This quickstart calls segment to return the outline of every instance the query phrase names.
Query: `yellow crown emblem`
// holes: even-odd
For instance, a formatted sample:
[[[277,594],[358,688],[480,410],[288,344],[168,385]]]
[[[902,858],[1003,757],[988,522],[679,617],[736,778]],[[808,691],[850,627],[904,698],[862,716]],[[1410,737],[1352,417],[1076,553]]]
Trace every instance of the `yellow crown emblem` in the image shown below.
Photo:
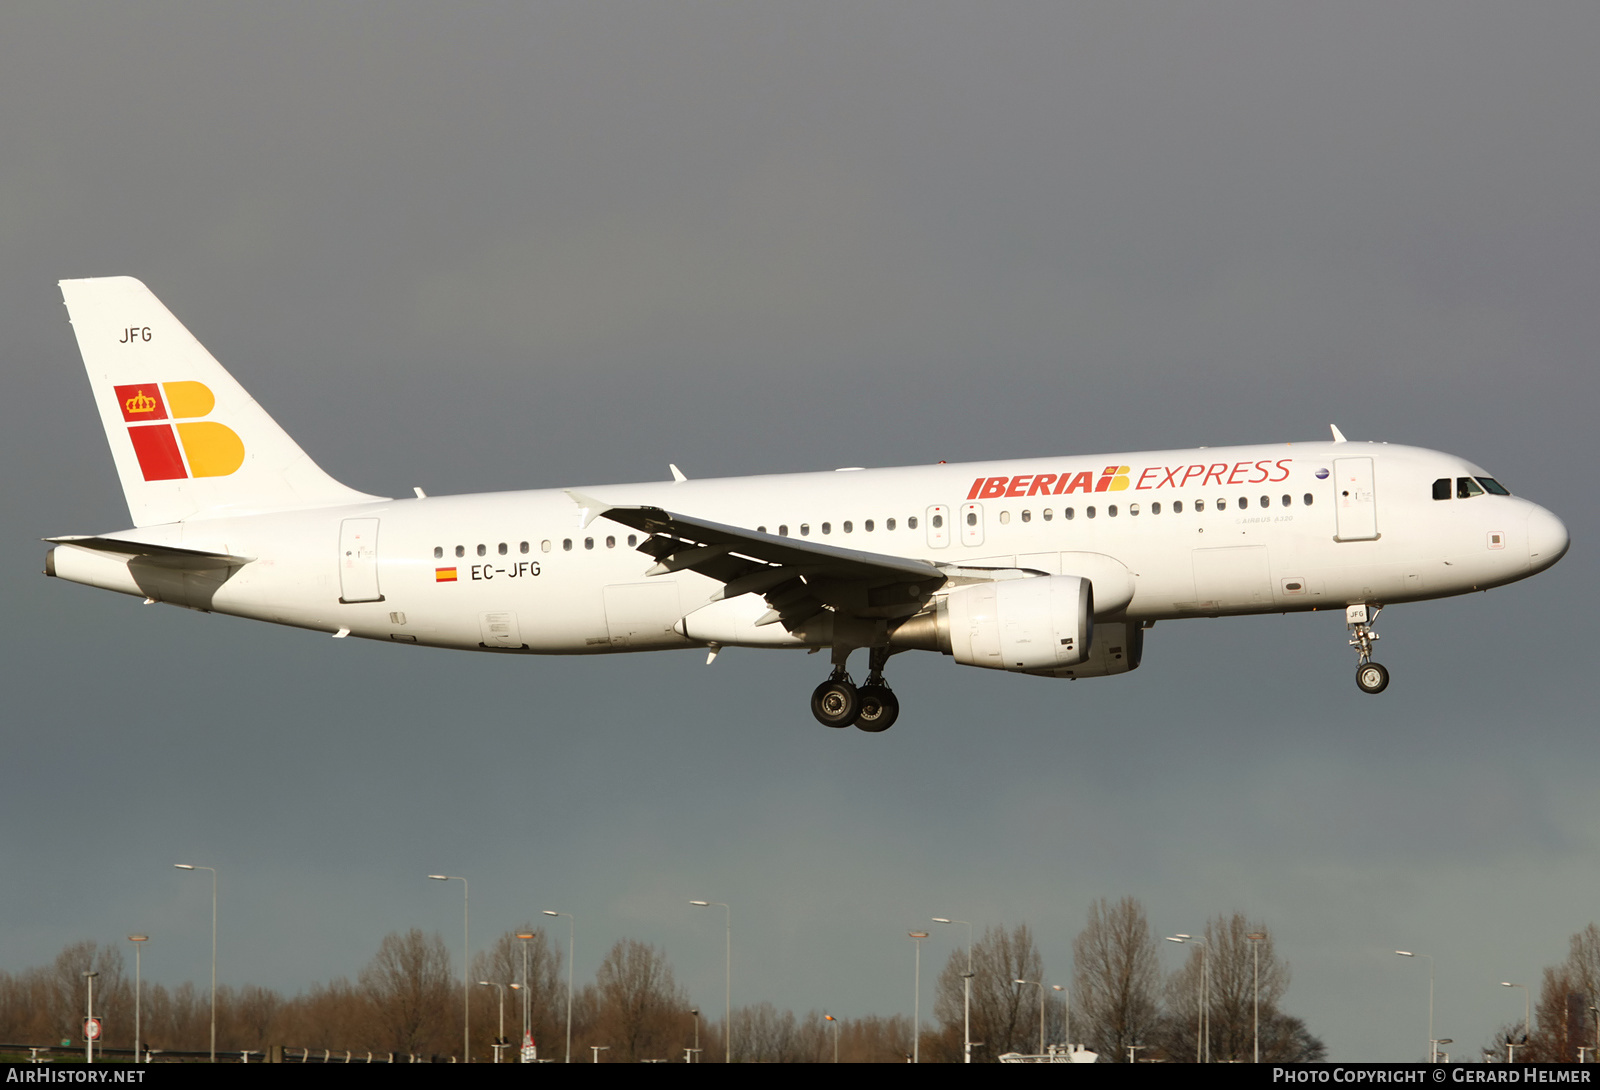
[[[128,399],[124,404],[129,414],[133,414],[154,412],[158,406],[157,400],[145,394],[141,388],[135,396]]]

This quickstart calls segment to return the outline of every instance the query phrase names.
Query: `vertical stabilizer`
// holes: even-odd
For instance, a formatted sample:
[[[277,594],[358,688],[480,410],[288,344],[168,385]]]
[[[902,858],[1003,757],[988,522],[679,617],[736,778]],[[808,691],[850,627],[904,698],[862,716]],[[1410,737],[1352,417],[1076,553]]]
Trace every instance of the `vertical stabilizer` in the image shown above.
[[[59,282],[134,524],[141,526],[262,511],[356,503],[380,499],[346,487],[323,472],[142,283],[127,276]]]

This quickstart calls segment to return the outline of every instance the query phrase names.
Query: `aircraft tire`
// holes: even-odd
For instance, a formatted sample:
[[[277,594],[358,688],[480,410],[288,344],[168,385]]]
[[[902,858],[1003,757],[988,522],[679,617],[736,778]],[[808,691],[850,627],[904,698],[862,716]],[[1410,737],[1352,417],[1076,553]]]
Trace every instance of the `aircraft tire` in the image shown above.
[[[856,719],[860,710],[858,691],[855,686],[847,682],[830,680],[823,683],[814,690],[811,700],[811,709],[814,716],[823,725],[833,728],[849,727]]]
[[[1390,678],[1389,673],[1386,668],[1376,662],[1369,662],[1358,667],[1356,678],[1357,685],[1363,692],[1374,695],[1382,692],[1387,688]]]
[[[866,685],[858,690],[860,708],[855,721],[856,727],[864,732],[875,733],[886,731],[896,722],[899,712],[898,699],[886,686]]]

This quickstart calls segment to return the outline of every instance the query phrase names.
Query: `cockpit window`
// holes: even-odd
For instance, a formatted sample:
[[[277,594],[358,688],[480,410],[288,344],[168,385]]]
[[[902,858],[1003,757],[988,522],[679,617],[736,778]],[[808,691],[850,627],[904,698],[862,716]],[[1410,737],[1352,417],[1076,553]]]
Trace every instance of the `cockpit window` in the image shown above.
[[[1483,494],[1484,490],[1470,477],[1459,477],[1457,481],[1457,498],[1465,499],[1474,497]]]
[[[1452,483],[1449,477],[1437,479],[1432,485],[1432,498],[1437,501],[1442,500],[1448,500],[1452,498]]]
[[[1494,495],[1509,496],[1509,491],[1495,479],[1487,477],[1476,477],[1477,482],[1481,484],[1487,492]]]

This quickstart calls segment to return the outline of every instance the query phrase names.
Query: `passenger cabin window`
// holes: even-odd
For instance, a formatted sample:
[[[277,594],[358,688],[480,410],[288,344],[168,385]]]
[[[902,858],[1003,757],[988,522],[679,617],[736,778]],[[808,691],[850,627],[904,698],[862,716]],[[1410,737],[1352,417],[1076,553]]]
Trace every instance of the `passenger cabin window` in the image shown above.
[[[1067,520],[1075,520],[1075,509],[1071,507],[1066,507],[1063,512],[1063,517]]]
[[[824,535],[831,534],[831,523],[827,522],[821,523],[821,530]]]
[[[564,551],[571,551],[573,546],[572,539],[563,539],[562,546]]]
[[[874,531],[874,521],[870,519],[864,521],[864,530],[869,533]]]
[[[800,533],[802,537],[808,537],[810,532],[810,528],[809,524],[801,524],[800,529]]]
[[[932,517],[932,527],[935,529],[943,528],[943,516],[937,514]]]
[[[505,541],[498,544],[498,555],[504,556],[508,554],[508,545]]]
[[[462,544],[455,547],[455,555],[457,558],[461,558],[465,556],[465,548]]]
[[[1436,501],[1452,499],[1451,479],[1447,477],[1434,480],[1432,488],[1432,498]]]
[[[443,557],[443,547],[434,547],[433,554],[436,559]]]
[[[910,516],[907,520],[908,529],[913,530],[917,529],[918,524],[918,520],[916,516]],[[893,528],[891,519],[891,529]]]
[[[999,520],[1001,524],[1009,524],[1010,520],[1010,511],[1002,511],[999,515]],[[967,517],[968,521],[968,525],[975,525],[976,521],[976,517],[975,513],[969,513]]]
[[[549,539],[541,540],[541,551],[548,554],[552,548],[552,543]]]
[[[853,523],[850,521],[845,521],[842,525],[843,532],[847,534],[853,532]]]
[[[1151,505],[1151,511],[1152,515],[1159,515],[1161,512],[1161,506],[1160,502],[1153,502]]]
[[[779,524],[778,531],[779,536],[788,536],[788,528],[787,524]]]
[[[530,543],[527,541],[522,541],[519,545],[519,552],[522,554],[528,554],[530,551]]]
[[[1090,519],[1096,518],[1097,512],[1095,506],[1090,506],[1086,508],[1086,517]]]
[[[1303,501],[1304,505],[1309,506],[1313,504],[1313,494],[1307,492],[1303,497]]]
[[[1173,501],[1173,514],[1182,513],[1183,509],[1183,504],[1181,500]]]
[[[609,549],[615,547],[616,541],[615,537],[608,535],[606,539],[606,547]]]
[[[1043,510],[1042,517],[1044,521],[1052,521],[1053,517],[1053,510],[1048,508]]]
[[[586,550],[592,550],[594,547],[594,540],[591,536],[584,539],[584,546]]]
[[[487,553],[486,545],[481,543],[477,545],[476,550],[477,555],[481,557],[485,556]]]
[[[1194,503],[1194,510],[1197,512],[1204,512],[1204,500],[1196,500]]]

